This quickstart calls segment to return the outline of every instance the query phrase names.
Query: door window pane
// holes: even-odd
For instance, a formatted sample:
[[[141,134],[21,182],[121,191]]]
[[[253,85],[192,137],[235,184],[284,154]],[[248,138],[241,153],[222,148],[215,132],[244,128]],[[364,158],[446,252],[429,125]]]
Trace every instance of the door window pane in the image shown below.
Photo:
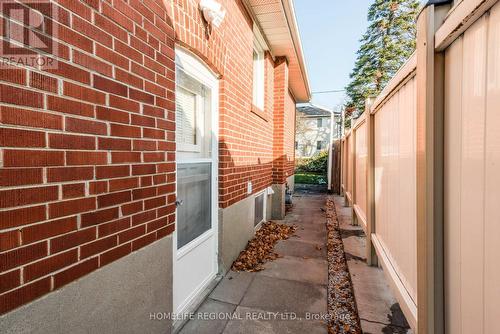
[[[176,135],[177,151],[184,157],[208,158],[211,156],[212,134],[211,119],[212,105],[212,96],[211,89],[179,68],[177,68],[176,89]]]
[[[197,106],[196,99],[196,94],[190,92],[182,87],[178,87],[176,93],[176,122],[177,126],[176,137],[177,142],[182,144],[197,145],[196,130],[196,110]]]
[[[197,163],[193,164],[178,164],[178,190],[177,199],[179,203],[177,210],[177,248],[179,249],[211,229],[211,163]]]

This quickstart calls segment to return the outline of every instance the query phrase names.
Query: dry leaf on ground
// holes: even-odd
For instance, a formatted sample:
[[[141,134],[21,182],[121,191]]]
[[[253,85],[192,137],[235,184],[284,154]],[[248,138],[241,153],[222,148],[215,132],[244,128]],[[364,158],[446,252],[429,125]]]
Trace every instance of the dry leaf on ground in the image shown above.
[[[326,210],[327,224],[327,246],[328,268],[328,311],[330,318],[328,325],[328,330],[329,334],[360,334],[362,333],[354,295],[352,283],[348,268],[346,259],[334,202],[330,196],[327,200]]]
[[[255,237],[249,241],[246,248],[239,255],[232,265],[232,270],[237,271],[245,271],[254,272],[263,270],[263,264],[280,257],[281,256],[273,252],[274,246],[279,240],[285,240],[294,234],[297,228],[295,225],[294,226],[272,222],[267,222],[262,224],[262,226],[256,233]]]

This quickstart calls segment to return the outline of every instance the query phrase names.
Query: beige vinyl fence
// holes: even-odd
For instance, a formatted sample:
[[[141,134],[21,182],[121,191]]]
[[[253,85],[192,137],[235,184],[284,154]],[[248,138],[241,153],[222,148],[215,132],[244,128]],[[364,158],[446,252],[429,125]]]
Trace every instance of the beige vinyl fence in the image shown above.
[[[367,166],[367,135],[365,117],[364,115],[358,119],[350,131],[347,132],[342,142],[344,155],[342,155],[346,160],[343,166],[348,169],[343,173],[343,192],[346,203],[350,206],[352,205],[355,212],[355,224],[360,223],[366,233],[366,188],[367,182],[366,178]]]
[[[357,217],[359,217],[358,221],[366,232],[366,181],[367,155],[366,124],[365,117],[362,117],[356,125],[353,131],[353,145],[354,149],[353,154],[353,167],[355,171],[353,174],[353,207]]]
[[[352,205],[352,201],[353,169],[353,152],[352,137],[349,131],[342,140],[342,157],[343,161],[342,166],[342,190],[346,199],[346,202]]]
[[[373,118],[374,130],[374,138],[373,143],[374,157],[375,228],[372,234],[372,240],[380,260],[386,270],[390,275],[400,297],[405,301],[402,305],[411,316],[409,320],[414,322],[416,318],[417,295],[416,260],[417,256],[416,243],[416,104],[416,56],[413,56],[410,60],[401,70],[395,78],[396,87],[391,91],[391,86],[376,100],[370,111]]]
[[[365,112],[355,123],[342,142],[344,150],[342,168],[344,190],[356,218],[367,234],[367,264],[380,264],[410,324],[416,333],[481,334],[500,333],[500,229],[500,2],[484,0],[464,0],[450,5],[429,5],[419,14],[418,25],[417,51],[399,71],[379,96],[368,101]]]
[[[449,333],[500,333],[500,128],[500,4],[495,4],[491,10],[476,21],[445,50],[445,93],[444,184],[445,202],[444,209],[445,289],[445,313]]]

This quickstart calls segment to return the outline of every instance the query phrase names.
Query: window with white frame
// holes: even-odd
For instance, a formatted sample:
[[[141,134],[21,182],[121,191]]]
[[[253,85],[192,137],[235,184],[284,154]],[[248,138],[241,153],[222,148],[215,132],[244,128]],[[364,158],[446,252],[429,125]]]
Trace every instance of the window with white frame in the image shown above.
[[[176,137],[177,151],[182,155],[186,157],[207,158],[211,157],[212,134],[211,121],[212,105],[212,91],[210,87],[203,83],[202,77],[202,73],[200,69],[202,65],[192,60],[193,64],[187,62],[179,63],[176,69]]]
[[[263,39],[257,27],[254,27],[254,36],[253,59],[253,105],[261,110],[264,110],[265,82],[265,64],[264,60],[265,44]]]
[[[256,226],[265,220],[265,213],[266,205],[265,192],[262,192],[255,197],[254,218],[254,226]]]
[[[176,118],[178,126],[177,127],[176,140],[178,144],[183,146],[185,150],[188,146],[195,151],[200,152],[199,137],[199,132],[198,124],[201,116],[199,111],[200,99],[198,95],[182,87],[178,86],[176,90]]]

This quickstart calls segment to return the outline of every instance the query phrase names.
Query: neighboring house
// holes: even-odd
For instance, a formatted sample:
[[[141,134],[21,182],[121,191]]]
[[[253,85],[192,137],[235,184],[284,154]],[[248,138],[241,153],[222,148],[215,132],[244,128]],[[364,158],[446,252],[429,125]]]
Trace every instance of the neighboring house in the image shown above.
[[[52,3],[52,11],[43,11],[56,21],[52,57],[58,63],[56,68],[11,67],[2,69],[0,88],[1,119],[0,138],[0,207],[1,249],[0,332],[19,331],[46,333],[67,332],[133,332],[164,333],[170,331],[172,314],[190,311],[193,304],[213,282],[217,274],[224,274],[252,236],[258,224],[267,219],[283,219],[285,212],[285,192],[287,181],[292,188],[294,168],[295,103],[310,100],[310,92],[292,0],[219,0],[226,13],[220,26],[206,22],[197,0],[75,1]]]
[[[301,104],[297,106],[296,136],[295,141],[296,157],[301,158],[306,158],[311,157],[322,151],[327,150],[332,139],[340,138],[340,121],[341,117],[340,113],[336,113],[329,109],[309,103],[305,104]]]

